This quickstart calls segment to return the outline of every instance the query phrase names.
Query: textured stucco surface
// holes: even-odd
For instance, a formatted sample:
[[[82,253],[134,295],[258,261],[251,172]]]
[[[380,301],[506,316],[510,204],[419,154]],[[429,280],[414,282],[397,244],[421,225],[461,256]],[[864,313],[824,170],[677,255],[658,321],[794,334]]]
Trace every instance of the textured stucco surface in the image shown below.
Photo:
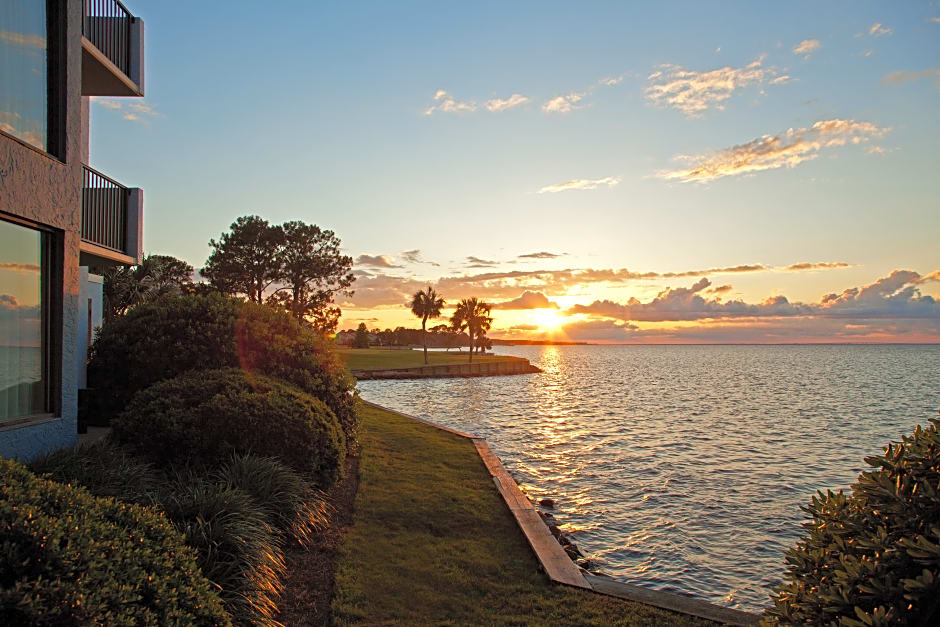
[[[53,229],[56,250],[54,256],[60,262],[52,289],[61,296],[61,309],[54,318],[59,318],[52,344],[55,360],[59,365],[56,388],[59,392],[55,409],[57,419],[34,425],[15,428],[0,428],[0,456],[27,459],[49,450],[73,445],[76,440],[77,385],[75,363],[78,296],[78,271],[81,205],[81,167],[84,150],[82,145],[81,66],[81,0],[68,0],[65,50],[66,84],[65,96],[66,116],[65,124],[66,142],[63,161],[42,153],[6,136],[0,136],[0,220],[7,214]]]

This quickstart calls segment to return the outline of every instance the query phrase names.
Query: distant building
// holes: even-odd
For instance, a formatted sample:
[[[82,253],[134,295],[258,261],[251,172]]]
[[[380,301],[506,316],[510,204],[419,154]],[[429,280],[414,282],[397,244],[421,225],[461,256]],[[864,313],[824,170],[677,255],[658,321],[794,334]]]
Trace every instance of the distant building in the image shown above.
[[[140,189],[126,187],[89,166],[89,96],[140,97],[144,91],[144,24],[116,0],[3,0],[0,45],[0,456],[26,459],[76,442],[78,388],[84,385],[86,352],[102,316],[102,274],[109,266],[138,264],[142,256],[143,195]]]

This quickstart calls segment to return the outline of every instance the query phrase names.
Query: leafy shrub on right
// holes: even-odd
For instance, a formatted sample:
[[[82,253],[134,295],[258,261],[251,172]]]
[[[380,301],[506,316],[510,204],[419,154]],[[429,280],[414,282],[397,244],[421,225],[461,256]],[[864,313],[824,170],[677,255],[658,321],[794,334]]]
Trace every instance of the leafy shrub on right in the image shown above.
[[[158,383],[138,393],[119,417],[112,422],[112,437],[160,467],[195,465],[210,469],[219,467],[234,454],[252,454],[277,458],[319,488],[330,488],[342,474],[346,451],[344,434],[332,412],[320,401],[294,387],[261,375],[247,375],[240,369],[193,371]]]
[[[788,569],[785,583],[775,591],[774,606],[766,611],[767,621],[789,624],[896,625],[924,625],[940,623],[940,432],[940,419],[931,419],[928,428],[917,427],[912,436],[904,436],[902,442],[890,444],[883,454],[866,458],[865,462],[876,469],[861,473],[849,496],[839,493],[818,494],[806,510],[813,517],[805,526],[810,533],[787,552]]]

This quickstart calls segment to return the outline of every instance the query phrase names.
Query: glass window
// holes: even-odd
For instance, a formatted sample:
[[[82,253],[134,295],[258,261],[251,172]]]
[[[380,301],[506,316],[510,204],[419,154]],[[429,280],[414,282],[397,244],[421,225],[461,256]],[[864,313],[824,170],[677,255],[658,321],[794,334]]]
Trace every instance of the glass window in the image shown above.
[[[44,281],[47,270],[44,260],[45,233],[12,223],[0,221],[0,422],[13,418],[49,412],[45,323]]]
[[[46,0],[3,0],[0,4],[0,129],[42,150],[47,150],[48,139],[47,8]]]

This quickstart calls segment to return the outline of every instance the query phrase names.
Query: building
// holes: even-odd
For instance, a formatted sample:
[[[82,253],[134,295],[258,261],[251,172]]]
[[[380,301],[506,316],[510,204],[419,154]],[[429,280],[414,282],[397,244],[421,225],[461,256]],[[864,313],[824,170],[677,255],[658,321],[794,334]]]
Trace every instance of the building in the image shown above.
[[[77,396],[83,381],[87,347],[101,318],[102,283],[100,276],[109,266],[139,264],[142,255],[143,195],[139,189],[125,187],[89,165],[89,96],[140,97],[144,91],[144,24],[116,0],[4,0],[0,5],[0,456],[23,459],[74,444],[77,436]]]

